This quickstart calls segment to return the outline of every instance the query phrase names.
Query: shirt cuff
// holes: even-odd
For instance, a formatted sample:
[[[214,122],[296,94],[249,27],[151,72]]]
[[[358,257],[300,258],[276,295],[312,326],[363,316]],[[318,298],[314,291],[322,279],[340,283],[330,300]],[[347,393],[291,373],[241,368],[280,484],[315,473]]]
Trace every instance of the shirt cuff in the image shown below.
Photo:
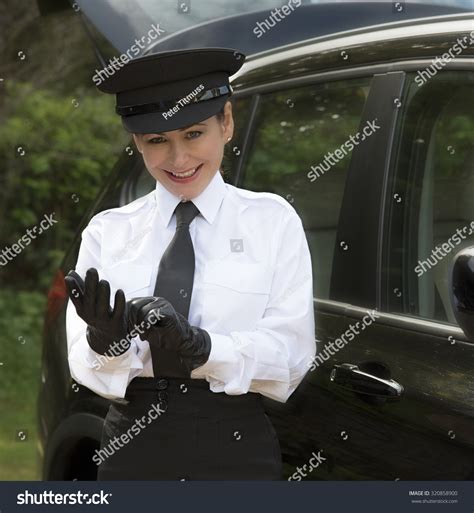
[[[230,336],[228,336],[212,333],[208,332],[211,339],[211,349],[208,360],[201,366],[193,370],[191,374],[191,378],[205,378],[208,376],[216,377],[214,378],[224,381],[222,374],[226,366],[238,363],[238,359],[235,353],[234,342]],[[230,369],[229,380],[232,376],[232,369]],[[216,375],[218,372],[219,376]]]
[[[191,372],[191,379],[206,379],[210,384],[210,389],[214,392],[224,392],[230,395],[238,395],[250,392],[259,393],[277,401],[285,402],[291,393],[289,389],[289,372],[286,367],[282,366],[282,362],[271,364],[259,362],[252,353],[245,350],[245,346],[257,343],[248,334],[244,335],[237,332],[232,332],[232,336],[222,335],[208,332],[211,338],[211,351],[207,362]]]
[[[126,352],[119,356],[115,357],[106,357],[93,351],[85,340],[85,336],[82,343],[73,344],[68,359],[72,378],[80,384],[88,388],[97,394],[107,399],[124,398],[128,384],[135,376],[140,375],[143,368],[143,363],[137,353],[137,346],[132,341],[131,346]]]

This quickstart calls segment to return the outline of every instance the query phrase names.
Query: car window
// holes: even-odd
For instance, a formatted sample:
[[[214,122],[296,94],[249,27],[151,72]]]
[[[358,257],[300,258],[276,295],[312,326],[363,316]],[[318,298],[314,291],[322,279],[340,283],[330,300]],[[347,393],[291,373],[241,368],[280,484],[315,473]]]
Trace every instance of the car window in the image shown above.
[[[472,136],[474,129],[474,72],[444,72],[423,81],[418,74],[410,77],[407,98],[401,112],[399,142],[395,166],[396,177],[392,197],[391,234],[388,264],[388,308],[390,312],[401,313],[452,324],[456,323],[449,299],[448,278],[449,266],[453,257],[460,249],[474,244],[474,142]]]
[[[347,173],[351,157],[350,136],[357,133],[369,89],[370,77],[312,85],[263,95],[260,103],[252,145],[241,186],[246,189],[263,192],[272,192],[281,196],[291,203],[302,219],[311,253],[313,266],[313,284],[315,298],[330,299],[330,281],[339,215]]]

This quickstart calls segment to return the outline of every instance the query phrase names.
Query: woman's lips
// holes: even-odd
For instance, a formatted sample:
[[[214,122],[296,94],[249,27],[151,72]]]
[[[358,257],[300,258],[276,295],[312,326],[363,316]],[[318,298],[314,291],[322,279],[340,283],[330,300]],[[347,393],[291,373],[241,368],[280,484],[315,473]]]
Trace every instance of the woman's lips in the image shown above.
[[[166,171],[166,172],[168,176],[173,182],[180,183],[188,183],[192,181],[198,176],[203,165],[204,164],[201,164],[195,168],[196,170],[195,172],[192,176],[184,178],[179,178],[175,176],[171,173]]]

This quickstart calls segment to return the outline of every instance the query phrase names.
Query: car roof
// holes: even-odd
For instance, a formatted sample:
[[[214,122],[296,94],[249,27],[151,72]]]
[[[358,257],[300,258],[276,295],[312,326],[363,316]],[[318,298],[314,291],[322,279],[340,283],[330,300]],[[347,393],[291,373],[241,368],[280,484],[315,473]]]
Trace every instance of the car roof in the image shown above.
[[[134,44],[134,40],[146,34],[153,24],[158,24],[165,33],[154,43],[143,50],[143,54],[180,48],[209,47],[237,48],[247,56],[306,39],[367,26],[430,16],[443,16],[454,13],[473,12],[472,0],[413,0],[408,3],[389,0],[347,0],[343,2],[314,0],[260,0],[258,4],[251,0],[208,0],[198,8],[188,2],[182,2],[190,8],[188,13],[179,12],[179,9],[170,9],[165,1],[133,0],[75,0],[76,7],[117,50],[124,53]],[[270,13],[290,4],[294,5],[292,11],[278,24],[258,37],[254,31],[258,24],[269,23]]]
[[[294,80],[299,77],[305,77],[310,80],[312,75],[358,67],[363,69],[367,66],[373,67],[379,65],[387,68],[387,64],[403,61],[409,61],[415,70],[418,59],[432,59],[448,51],[460,37],[464,37],[466,48],[456,57],[457,61],[474,57],[474,47],[469,43],[474,26],[474,12],[441,17],[433,17],[372,26],[309,39],[250,56],[236,75],[232,76],[232,87],[236,93],[265,85],[270,91],[275,83]]]
[[[392,8],[393,1],[389,4],[385,1],[332,2],[303,5],[294,11],[282,21],[282,25],[271,28],[258,38],[253,31],[258,23],[262,24],[269,16],[269,12],[264,10],[210,21],[159,40],[150,48],[151,53],[177,48],[191,48],[204,42],[203,46],[218,46],[237,49],[248,56],[257,54],[317,37],[339,33],[345,31],[435,16],[443,18],[451,14],[472,13],[474,4],[469,0],[465,5],[439,5],[434,2],[426,1],[422,3],[410,2],[409,8],[398,12]]]

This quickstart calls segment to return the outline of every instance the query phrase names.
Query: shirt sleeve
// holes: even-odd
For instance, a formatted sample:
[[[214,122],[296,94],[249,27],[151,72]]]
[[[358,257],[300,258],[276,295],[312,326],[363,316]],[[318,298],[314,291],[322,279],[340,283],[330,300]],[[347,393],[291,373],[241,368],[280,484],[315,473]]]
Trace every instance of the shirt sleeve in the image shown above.
[[[226,335],[209,332],[212,346],[208,361],[192,371],[191,378],[205,378],[209,383],[212,391],[236,395],[251,392],[256,392],[280,402],[286,402],[290,396],[301,382],[316,354],[312,272],[311,256],[301,220],[294,209],[282,224],[277,253],[278,257],[273,278],[268,305],[262,318],[252,331],[234,331]]]
[[[136,337],[131,340],[130,348],[120,356],[112,357],[101,355],[92,350],[87,341],[86,336],[87,325],[77,314],[73,304],[69,299],[66,312],[66,328],[68,351],[68,362],[72,378],[78,383],[88,388],[97,394],[107,399],[124,398],[127,387],[131,380],[142,372],[143,363],[138,354],[138,347],[136,341]],[[100,220],[95,216],[82,233],[82,239],[75,271],[84,279],[87,270],[92,267],[98,269],[100,276],[101,262],[100,257],[101,225]]]

